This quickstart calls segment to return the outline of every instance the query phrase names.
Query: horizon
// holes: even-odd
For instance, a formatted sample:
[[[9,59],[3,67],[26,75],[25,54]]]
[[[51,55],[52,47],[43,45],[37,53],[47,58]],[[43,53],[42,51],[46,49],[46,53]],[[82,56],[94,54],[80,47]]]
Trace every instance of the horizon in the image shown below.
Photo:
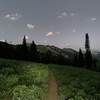
[[[23,36],[26,35],[27,37],[27,42],[31,42],[33,40],[38,44],[48,45],[52,45],[56,46],[60,48],[72,48],[76,50],[78,50],[80,48],[84,49],[85,39],[85,33],[88,33],[90,38],[90,46],[92,50],[100,50],[99,44],[100,38],[99,40],[100,35],[100,33],[99,35],[100,30],[98,26],[100,26],[100,16],[99,12],[100,6],[99,7],[100,1],[96,0],[83,0],[85,1],[79,0],[42,0],[44,1],[36,0],[31,0],[27,1],[23,0],[19,1],[20,0],[10,0],[8,1],[4,0],[0,0],[0,14],[1,12],[0,19],[0,40],[7,40],[10,44],[10,42],[15,43],[22,43]]]
[[[72,49],[78,52],[80,48],[84,53],[85,49],[85,44],[84,47],[79,48],[81,47],[77,48],[69,47],[60,47],[55,45],[49,44],[45,44],[37,43],[34,41],[36,45],[51,46],[62,49]],[[4,42],[5,44],[5,42],[12,45],[18,45],[22,44],[22,42],[20,43],[13,43],[11,40],[10,42],[6,40],[0,40],[0,42]],[[100,52],[100,50],[95,49],[91,49],[92,52]],[[32,42],[33,41],[27,42],[27,38],[26,40],[27,44],[31,44]]]

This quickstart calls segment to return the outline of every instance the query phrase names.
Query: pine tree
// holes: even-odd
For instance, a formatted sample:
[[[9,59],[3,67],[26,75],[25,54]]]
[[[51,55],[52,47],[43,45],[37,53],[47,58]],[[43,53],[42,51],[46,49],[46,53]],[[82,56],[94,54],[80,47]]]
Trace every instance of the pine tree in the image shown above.
[[[85,55],[85,63],[88,68],[91,68],[92,64],[92,56],[91,51],[87,49]]]
[[[85,38],[85,47],[86,51],[88,49],[90,49],[89,37],[88,33],[86,33]]]
[[[24,36],[22,45],[25,47],[26,47],[26,37]]]
[[[90,48],[89,37],[88,33],[86,33],[85,38],[85,47],[86,51],[85,56],[85,63],[88,68],[92,66],[92,56]]]
[[[23,60],[27,60],[28,50],[27,44],[26,41],[26,37],[24,36],[22,44],[21,55],[22,53],[22,58]]]
[[[79,49],[78,61],[78,65],[81,66],[85,65],[84,64],[84,61],[83,54],[81,49]]]

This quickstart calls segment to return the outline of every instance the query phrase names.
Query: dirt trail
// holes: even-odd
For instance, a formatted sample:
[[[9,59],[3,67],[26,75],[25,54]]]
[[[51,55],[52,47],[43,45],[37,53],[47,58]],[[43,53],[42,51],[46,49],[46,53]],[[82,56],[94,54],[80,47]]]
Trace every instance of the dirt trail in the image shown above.
[[[50,72],[49,75],[49,81],[48,86],[49,84],[48,89],[49,87],[48,96],[47,100],[58,100],[58,96],[57,91],[58,87],[57,86],[57,82],[52,72]]]

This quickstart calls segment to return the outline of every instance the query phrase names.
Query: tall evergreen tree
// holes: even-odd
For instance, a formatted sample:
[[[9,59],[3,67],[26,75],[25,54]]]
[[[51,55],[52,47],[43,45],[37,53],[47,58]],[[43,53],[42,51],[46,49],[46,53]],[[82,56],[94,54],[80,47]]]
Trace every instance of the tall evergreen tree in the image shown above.
[[[87,49],[85,55],[85,63],[88,68],[91,68],[92,64],[92,56],[91,51]]]
[[[26,36],[24,36],[22,45],[25,47],[26,47]]]
[[[86,33],[85,38],[85,47],[86,51],[88,49],[90,49],[89,37],[88,33]]]
[[[86,33],[85,38],[85,47],[86,51],[85,56],[85,63],[87,67],[91,67],[92,65],[92,56],[90,48],[89,37],[88,33]]]
[[[84,65],[84,61],[83,54],[81,49],[79,49],[78,62],[79,66],[83,66]]]
[[[26,41],[26,36],[24,36],[22,44],[22,48],[21,52],[22,54],[22,58],[23,60],[27,60],[28,50],[28,49]]]

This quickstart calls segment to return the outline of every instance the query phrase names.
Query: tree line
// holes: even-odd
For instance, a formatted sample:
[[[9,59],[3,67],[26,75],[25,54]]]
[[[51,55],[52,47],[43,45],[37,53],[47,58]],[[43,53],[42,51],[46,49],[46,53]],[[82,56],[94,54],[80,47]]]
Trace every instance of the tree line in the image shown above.
[[[97,59],[93,57],[92,52],[91,54],[90,44],[89,37],[88,33],[86,33],[85,38],[85,52],[83,53],[81,49],[82,48],[80,48],[78,53],[76,55],[75,53],[74,60],[74,65],[81,67],[85,67],[91,69],[95,69],[96,71],[97,64],[96,66]]]
[[[79,53],[78,51],[74,56],[73,61],[72,61],[69,59],[65,57],[61,54],[55,55],[54,56],[50,50],[49,49],[46,53],[42,53],[37,50],[37,46],[33,40],[32,42],[29,46],[27,43],[25,35],[22,42],[22,44],[13,45],[8,43],[6,42],[8,41],[2,42],[0,42],[0,57],[5,58],[14,59],[21,60],[32,61],[44,63],[48,64],[51,63],[59,64],[64,65],[72,65],[82,67],[84,66],[88,68],[91,68],[96,66],[96,61],[93,57],[91,52],[89,40],[89,36],[88,33],[86,33],[85,38],[85,53],[83,53],[81,49],[79,49]]]
[[[25,35],[22,42],[22,44],[13,45],[8,43],[6,42],[8,41],[2,42],[0,42],[0,57],[3,58],[14,59],[18,60],[33,61],[43,63],[50,64],[48,63],[63,64],[69,64],[69,63],[68,59],[61,55],[62,54],[55,55],[54,56],[50,50],[48,50],[48,51],[44,53],[37,50],[37,46],[33,40],[32,43],[28,44],[27,43]]]

